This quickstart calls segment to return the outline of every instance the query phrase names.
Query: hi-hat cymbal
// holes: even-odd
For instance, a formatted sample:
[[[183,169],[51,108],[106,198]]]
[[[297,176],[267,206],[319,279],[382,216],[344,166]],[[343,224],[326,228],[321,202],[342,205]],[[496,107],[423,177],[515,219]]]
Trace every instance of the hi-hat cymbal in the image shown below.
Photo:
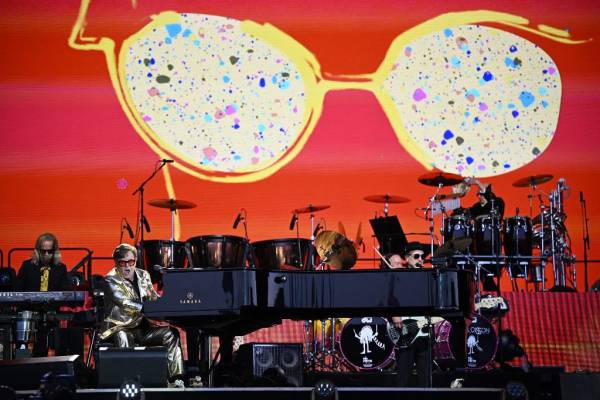
[[[448,240],[441,246],[434,251],[433,256],[434,258],[443,257],[449,257],[453,255],[457,252],[463,252],[468,249],[472,241],[472,238],[459,238],[461,239]]]
[[[352,242],[339,233],[334,231],[321,231],[315,241],[315,247],[322,260],[326,260],[326,264],[330,265],[334,270],[344,270],[352,268],[356,262],[357,258],[357,254]]]
[[[364,197],[365,202],[366,201],[378,203],[396,203],[394,204],[405,203],[410,202],[410,199],[400,196],[386,194],[384,195],[372,195]]]
[[[307,207],[299,208],[292,211],[294,213],[298,214],[307,213],[311,213],[327,209],[331,207],[330,205],[313,205],[311,204]]]
[[[553,179],[553,175],[549,174],[542,174],[538,175],[530,176],[516,180],[512,185],[515,187],[524,187],[535,186],[540,184],[545,183]]]
[[[456,185],[464,180],[463,176],[437,171],[435,172],[429,173],[422,175],[417,180],[422,184],[429,186],[449,186]]]
[[[173,210],[178,209],[190,209],[198,206],[194,203],[189,201],[172,199],[154,199],[147,202],[147,204],[156,207],[160,208],[164,208]]]

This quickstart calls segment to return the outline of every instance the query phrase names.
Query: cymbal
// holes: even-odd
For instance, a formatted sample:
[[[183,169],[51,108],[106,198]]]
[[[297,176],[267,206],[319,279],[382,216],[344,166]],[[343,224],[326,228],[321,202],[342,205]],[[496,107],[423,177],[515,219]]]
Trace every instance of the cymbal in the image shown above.
[[[292,211],[293,212],[297,214],[307,213],[311,213],[327,209],[331,207],[330,205],[313,205],[311,204],[307,207],[299,208]]]
[[[445,186],[450,186],[455,185],[463,181],[464,179],[462,176],[454,174],[447,173],[440,171],[429,173],[422,175],[417,180],[422,184],[429,186],[436,186],[436,187],[440,185]]]
[[[553,179],[553,175],[549,174],[540,174],[542,175],[537,175],[525,177],[517,180],[512,183],[513,187],[526,187],[533,186],[548,182]]]
[[[327,259],[326,263],[336,270],[344,270],[352,268],[356,262],[357,258],[356,250],[352,242],[339,233],[334,231],[321,231],[315,241],[315,247],[322,260]]]
[[[380,203],[395,203],[393,204],[405,203],[410,202],[410,199],[400,196],[386,194],[384,195],[372,195],[364,197],[364,200],[369,202]]]
[[[453,255],[457,252],[462,252],[468,249],[472,241],[472,238],[461,238],[447,241],[441,246],[434,251],[433,256],[434,258],[441,257],[448,257]]]
[[[189,201],[172,199],[154,199],[147,202],[148,205],[160,208],[165,208],[173,210],[178,209],[190,209],[198,206],[194,203]]]

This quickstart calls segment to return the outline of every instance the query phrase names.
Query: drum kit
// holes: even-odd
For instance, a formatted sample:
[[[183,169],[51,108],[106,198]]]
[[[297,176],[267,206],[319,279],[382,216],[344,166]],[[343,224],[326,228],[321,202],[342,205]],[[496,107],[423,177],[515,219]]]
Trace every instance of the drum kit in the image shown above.
[[[547,174],[528,176],[513,182],[513,188],[530,188],[529,199],[530,216],[519,215],[518,208],[516,215],[502,219],[503,204],[492,204],[490,213],[472,217],[467,209],[460,208],[459,199],[467,193],[463,189],[446,194],[440,191],[445,187],[450,186],[454,189],[466,181],[462,176],[441,172],[433,172],[419,177],[419,183],[437,188],[426,209],[426,217],[430,223],[431,242],[434,265],[464,268],[473,268],[477,278],[480,273],[489,276],[499,278],[503,267],[506,266],[514,288],[517,288],[516,278],[523,278],[528,282],[534,282],[536,290],[545,290],[545,266],[549,261],[553,265],[555,286],[567,286],[567,269],[575,263],[570,247],[565,222],[564,201],[569,189],[564,179],[559,179],[554,190],[547,194],[541,191],[537,186],[551,181],[554,176]],[[435,215],[440,215],[442,240],[442,245],[434,252],[435,230]],[[539,198],[539,214],[534,216],[533,198]],[[572,282],[575,287],[575,268],[572,268]]]

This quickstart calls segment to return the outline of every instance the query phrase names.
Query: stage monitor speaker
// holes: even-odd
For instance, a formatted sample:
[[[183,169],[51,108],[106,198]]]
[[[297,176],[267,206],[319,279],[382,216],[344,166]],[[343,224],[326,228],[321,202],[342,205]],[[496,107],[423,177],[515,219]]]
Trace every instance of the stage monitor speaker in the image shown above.
[[[600,399],[600,373],[589,373],[564,373],[560,374],[560,382],[561,400],[595,400]]]
[[[128,380],[137,380],[142,387],[165,387],[167,384],[167,351],[165,347],[141,347],[127,348],[99,347],[96,358],[96,367],[98,375],[98,387],[105,388],[119,388],[123,381]]]
[[[240,346],[236,357],[235,363],[237,367],[243,370],[241,375],[250,375],[253,379],[255,383],[261,383],[267,386],[291,386],[300,387],[303,383],[303,369],[302,348],[302,344],[268,343],[248,343]]]
[[[0,385],[5,385],[17,390],[30,390],[39,389],[42,376],[48,372],[52,372],[56,375],[68,375],[75,376],[77,367],[75,364],[81,362],[78,355],[71,355],[69,356],[45,357],[25,358],[13,360],[6,360],[0,361]]]

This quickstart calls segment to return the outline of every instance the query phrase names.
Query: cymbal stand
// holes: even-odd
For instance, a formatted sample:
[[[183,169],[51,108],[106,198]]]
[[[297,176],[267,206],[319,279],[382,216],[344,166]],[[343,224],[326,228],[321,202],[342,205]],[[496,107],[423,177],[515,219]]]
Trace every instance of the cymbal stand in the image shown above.
[[[170,248],[169,263],[167,267],[171,268],[175,267],[174,262],[174,256],[175,248],[174,250],[175,232],[175,213],[177,212],[175,208],[171,208],[170,210],[171,218],[171,229]]]
[[[534,194],[537,188],[535,184],[533,183],[531,183],[530,188],[530,192],[528,196],[529,202],[530,219],[531,218],[533,218],[533,200]]]
[[[443,213],[445,212],[443,204],[438,200],[438,196],[444,184],[439,183],[437,189],[433,196],[429,199],[429,203],[428,207],[424,212],[427,219],[427,213],[431,214],[429,218],[430,222],[430,229],[429,227],[430,235],[430,255],[434,253],[435,230],[434,207],[436,202],[439,202],[442,216],[441,226],[442,234],[442,245],[445,241],[444,234],[444,222]]]
[[[384,217],[388,217],[389,207],[389,197],[386,193],[385,197],[384,208],[383,213],[384,211]]]
[[[304,331],[305,341],[304,345],[305,349],[303,356],[304,356],[304,363],[305,367],[314,370],[315,366],[317,350],[317,343],[314,336],[314,320],[305,320],[304,323],[305,333]]]

